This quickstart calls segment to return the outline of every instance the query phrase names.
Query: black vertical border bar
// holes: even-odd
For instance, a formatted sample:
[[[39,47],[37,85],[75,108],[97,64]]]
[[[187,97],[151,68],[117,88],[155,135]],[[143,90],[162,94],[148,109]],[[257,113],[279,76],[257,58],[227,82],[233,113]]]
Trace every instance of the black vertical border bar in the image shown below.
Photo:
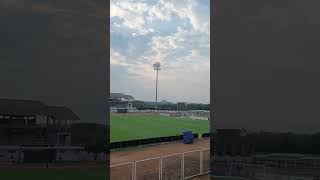
[[[216,105],[215,90],[215,70],[214,72],[216,58],[215,60],[215,54],[216,26],[216,3],[217,5],[216,0],[212,0],[211,2],[210,0],[210,123],[209,121],[210,127],[210,175],[210,179],[213,179],[213,173],[212,173],[214,168],[213,159],[215,146],[214,139],[214,127],[216,108],[215,110]]]
[[[215,122],[217,121],[218,105],[217,100],[218,98],[216,92],[216,75],[217,77],[216,68],[217,70],[216,64],[219,59],[217,59],[217,47],[219,36],[219,23],[222,18],[221,17],[223,14],[223,0],[214,0],[210,1],[210,173],[210,179],[213,179],[214,161],[214,156],[216,153],[216,136],[215,138],[216,133],[216,129]]]
[[[106,131],[107,129],[106,135],[107,137],[105,138],[106,144],[106,155],[107,153],[106,160],[106,171],[108,179],[109,180],[110,180],[110,108],[109,104],[110,88],[110,1],[108,0],[104,0],[105,4],[106,12],[106,18],[105,20],[106,24],[105,31],[105,38],[107,46],[106,51],[107,56],[106,63],[106,82],[104,83],[107,83],[106,88],[108,88],[104,91],[106,91],[106,109],[105,107],[106,112],[106,116],[107,126]]]

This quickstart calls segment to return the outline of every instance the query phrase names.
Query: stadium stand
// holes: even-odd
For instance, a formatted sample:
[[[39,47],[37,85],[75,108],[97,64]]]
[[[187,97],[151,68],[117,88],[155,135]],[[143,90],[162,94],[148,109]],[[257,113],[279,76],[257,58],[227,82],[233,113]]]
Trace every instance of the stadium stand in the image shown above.
[[[79,120],[79,117],[67,107],[49,106],[40,101],[11,99],[0,99],[0,155],[3,162],[19,162],[23,163],[38,162],[44,162],[67,161],[72,159],[60,159],[56,156],[64,152],[78,154],[78,152],[84,149],[84,147],[77,145],[73,145],[71,139],[71,134],[69,126],[72,123]],[[50,153],[50,159],[48,159],[48,153]],[[80,159],[78,158],[73,158],[73,160]]]
[[[129,95],[127,95],[120,93],[110,93],[109,101],[110,103],[110,111],[114,113],[125,113],[136,110],[136,108],[132,106],[132,101],[134,100],[133,96]]]

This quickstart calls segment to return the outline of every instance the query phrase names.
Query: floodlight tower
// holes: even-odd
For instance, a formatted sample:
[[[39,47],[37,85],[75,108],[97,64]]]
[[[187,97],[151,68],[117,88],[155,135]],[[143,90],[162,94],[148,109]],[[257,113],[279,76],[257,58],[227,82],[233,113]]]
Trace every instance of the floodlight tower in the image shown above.
[[[158,101],[157,97],[158,91],[157,93],[158,89],[157,91],[158,87],[158,71],[161,70],[160,63],[159,62],[155,62],[153,65],[154,70],[156,70],[156,100],[155,109],[157,112],[157,104],[158,102],[157,99]]]

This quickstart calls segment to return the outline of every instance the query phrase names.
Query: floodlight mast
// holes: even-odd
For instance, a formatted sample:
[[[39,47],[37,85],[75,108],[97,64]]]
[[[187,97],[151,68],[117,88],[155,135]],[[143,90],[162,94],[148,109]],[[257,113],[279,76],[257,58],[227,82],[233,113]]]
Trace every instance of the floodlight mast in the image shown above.
[[[156,72],[156,98],[155,109],[157,112],[158,99],[157,95],[158,97],[158,72],[160,69],[161,71],[160,63],[159,62],[155,62],[153,65],[154,70],[158,71]]]

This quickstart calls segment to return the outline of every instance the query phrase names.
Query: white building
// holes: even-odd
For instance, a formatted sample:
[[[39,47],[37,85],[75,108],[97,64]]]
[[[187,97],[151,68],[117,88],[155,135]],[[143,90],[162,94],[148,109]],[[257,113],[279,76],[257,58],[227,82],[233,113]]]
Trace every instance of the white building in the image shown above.
[[[133,96],[120,93],[110,93],[110,99],[109,97],[110,105],[110,111],[114,113],[124,113],[136,111],[136,109],[134,106],[133,108],[132,101],[136,100],[133,97]]]

